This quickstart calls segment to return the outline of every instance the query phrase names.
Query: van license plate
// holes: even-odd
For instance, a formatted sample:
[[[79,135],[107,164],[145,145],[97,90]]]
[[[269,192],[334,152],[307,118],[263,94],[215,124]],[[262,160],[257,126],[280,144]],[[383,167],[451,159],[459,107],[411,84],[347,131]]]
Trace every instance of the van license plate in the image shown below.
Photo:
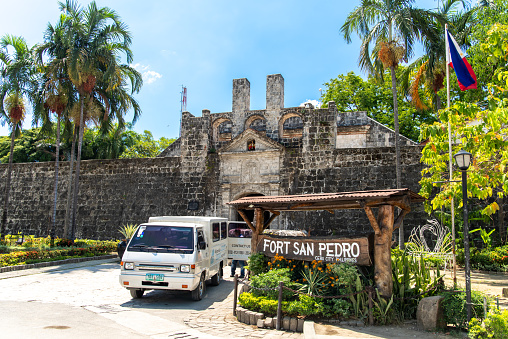
[[[164,275],[162,274],[146,274],[146,278],[144,278],[148,281],[153,281],[155,282],[160,281],[164,281]]]

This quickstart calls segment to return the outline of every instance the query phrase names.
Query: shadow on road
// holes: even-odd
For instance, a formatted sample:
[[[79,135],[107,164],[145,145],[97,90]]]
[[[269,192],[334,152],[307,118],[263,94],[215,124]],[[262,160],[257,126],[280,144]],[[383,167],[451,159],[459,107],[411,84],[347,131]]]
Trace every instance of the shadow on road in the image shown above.
[[[169,308],[174,309],[191,310],[204,310],[210,307],[213,303],[224,301],[234,288],[234,284],[232,281],[222,280],[219,286],[213,286],[207,285],[203,299],[200,301],[193,301],[191,298],[191,293],[184,291],[176,291],[156,290],[146,291],[143,297],[139,299],[134,299],[119,305],[123,307],[149,309],[165,309]],[[129,293],[126,289],[124,293]]]

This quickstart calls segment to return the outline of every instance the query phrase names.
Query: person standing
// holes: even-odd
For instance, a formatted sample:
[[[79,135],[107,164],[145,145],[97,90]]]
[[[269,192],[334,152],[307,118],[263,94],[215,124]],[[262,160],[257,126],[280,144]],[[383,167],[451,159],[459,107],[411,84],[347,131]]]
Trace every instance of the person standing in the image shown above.
[[[244,266],[246,266],[247,265],[245,261],[243,260],[232,260],[231,269],[231,275],[229,276],[234,277],[234,274],[235,276],[237,266],[240,266],[240,274],[239,278],[244,278],[245,276],[245,270]],[[235,229],[234,234],[234,236],[238,238],[243,237],[239,229]]]

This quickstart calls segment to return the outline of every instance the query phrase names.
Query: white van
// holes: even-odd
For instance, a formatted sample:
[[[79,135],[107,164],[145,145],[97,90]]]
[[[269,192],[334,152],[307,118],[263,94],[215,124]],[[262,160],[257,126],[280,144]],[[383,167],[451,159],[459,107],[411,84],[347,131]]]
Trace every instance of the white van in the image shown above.
[[[233,260],[240,260],[247,261],[250,255],[251,251],[251,246],[252,230],[247,226],[246,222],[236,221],[228,221],[228,259]]]
[[[191,291],[192,300],[201,300],[204,294],[206,281],[211,280],[211,285],[219,285],[222,277],[222,269],[226,265],[228,253],[227,230],[227,219],[214,217],[167,216],[149,218],[149,222],[139,226],[127,246],[122,258],[120,275],[119,279],[122,286],[129,290],[133,298],[139,298],[143,296],[145,290],[157,289]]]

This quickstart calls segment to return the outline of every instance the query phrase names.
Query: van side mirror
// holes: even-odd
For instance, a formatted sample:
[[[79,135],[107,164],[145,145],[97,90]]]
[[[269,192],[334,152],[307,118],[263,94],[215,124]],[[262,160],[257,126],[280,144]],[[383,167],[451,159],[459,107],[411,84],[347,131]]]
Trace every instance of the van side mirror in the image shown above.
[[[198,247],[201,251],[202,250],[206,249],[207,245],[205,241],[201,241],[203,242],[199,242]]]

